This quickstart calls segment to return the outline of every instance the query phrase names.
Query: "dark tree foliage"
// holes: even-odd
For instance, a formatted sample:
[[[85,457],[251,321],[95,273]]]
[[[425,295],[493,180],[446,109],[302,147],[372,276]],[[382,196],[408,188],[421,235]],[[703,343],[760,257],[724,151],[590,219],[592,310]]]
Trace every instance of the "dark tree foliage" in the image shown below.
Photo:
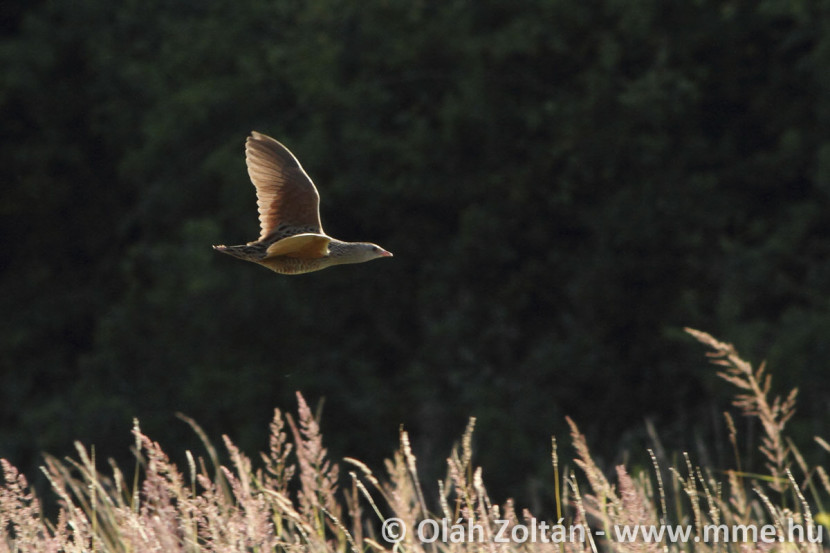
[[[127,459],[132,417],[156,440],[201,450],[190,429],[173,417],[180,410],[202,423],[213,438],[225,432],[251,451],[261,448],[273,406],[290,407],[295,390],[324,402],[323,429],[334,451],[378,463],[393,447],[399,423],[408,428],[422,460],[437,467],[470,415],[477,415],[480,459],[497,491],[521,495],[547,476],[548,436],[562,432],[564,414],[574,417],[608,459],[622,446],[636,454],[646,447],[643,419],[651,418],[669,444],[687,448],[713,430],[727,398],[681,327],[700,327],[769,362],[781,388],[802,387],[799,417],[804,438],[828,431],[830,286],[830,7],[819,0],[662,2],[657,0],[584,2],[559,0],[410,2],[325,0],[105,1],[5,3],[2,11],[0,109],[2,113],[0,307],[0,455],[32,468],[42,452],[66,453],[73,439],[95,444],[101,455]],[[242,243],[256,237],[254,193],[245,171],[242,143],[252,128],[276,137],[295,151],[321,190],[324,227],[336,237],[376,241],[395,253],[395,259],[288,278],[213,253],[211,243]]]

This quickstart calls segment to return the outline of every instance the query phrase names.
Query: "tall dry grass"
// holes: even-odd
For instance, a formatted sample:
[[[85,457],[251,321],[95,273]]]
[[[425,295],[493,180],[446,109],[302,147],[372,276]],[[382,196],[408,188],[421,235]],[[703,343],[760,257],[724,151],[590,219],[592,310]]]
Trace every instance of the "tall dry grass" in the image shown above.
[[[59,515],[48,520],[23,475],[6,460],[0,460],[5,481],[0,489],[0,551],[63,552],[175,552],[366,552],[373,551],[502,553],[523,550],[546,552],[632,551],[653,552],[694,551],[821,551],[823,545],[806,540],[767,543],[760,540],[718,543],[700,541],[708,525],[770,525],[775,537],[787,538],[789,521],[806,525],[829,521],[821,506],[830,493],[830,480],[823,467],[809,467],[784,431],[795,410],[796,390],[782,398],[771,394],[770,378],[763,365],[756,369],[740,358],[734,348],[701,331],[687,331],[710,350],[708,355],[719,368],[719,375],[738,389],[734,404],[740,414],[757,419],[764,430],[758,448],[765,461],[766,474],[747,474],[740,469],[737,426],[730,414],[725,420],[736,455],[734,468],[723,470],[697,466],[688,454],[678,466],[667,466],[652,452],[653,469],[632,474],[622,465],[609,476],[594,462],[586,438],[570,418],[571,438],[577,457],[563,465],[557,442],[553,440],[551,485],[557,499],[555,513],[538,517],[508,501],[499,506],[488,495],[480,469],[473,462],[472,437],[476,420],[471,420],[461,440],[447,460],[447,477],[438,483],[438,504],[428,506],[407,432],[400,432],[400,445],[379,476],[358,460],[346,458],[339,464],[328,458],[317,421],[300,393],[296,418],[276,410],[270,429],[269,451],[261,454],[256,466],[226,435],[222,437],[229,461],[225,466],[196,423],[184,417],[206,443],[207,459],[186,452],[187,466],[181,469],[135,424],[136,471],[128,477],[112,462],[106,472],[100,469],[94,452],[77,443],[77,459],[61,460],[47,457],[43,470],[59,503]],[[662,524],[689,525],[689,541],[674,543],[666,537],[650,542],[641,538],[625,544],[614,539],[614,527],[641,525],[658,528]],[[419,541],[416,529],[423,520],[449,520],[450,533],[430,544]],[[398,543],[389,543],[380,533],[382,521],[395,516],[409,530]],[[541,521],[548,524],[547,540],[534,542],[500,541],[497,537],[532,537],[519,531],[538,528]],[[830,450],[826,442],[817,438],[818,445]]]

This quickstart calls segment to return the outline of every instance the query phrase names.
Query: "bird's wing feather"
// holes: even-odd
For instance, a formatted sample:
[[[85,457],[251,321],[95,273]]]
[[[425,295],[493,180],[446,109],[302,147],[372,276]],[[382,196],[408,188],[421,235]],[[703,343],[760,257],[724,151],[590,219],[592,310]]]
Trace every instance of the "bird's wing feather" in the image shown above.
[[[302,233],[310,233],[323,234],[319,213],[319,195],[314,185],[294,155],[284,146],[274,139],[254,131],[246,142],[246,161],[249,175],[256,189],[261,232],[259,241],[276,232],[286,236]]]
[[[326,256],[329,252],[328,246],[331,238],[325,235],[309,233],[303,233],[284,238],[270,245],[266,252],[265,258],[277,256],[284,256],[298,258],[320,258]]]

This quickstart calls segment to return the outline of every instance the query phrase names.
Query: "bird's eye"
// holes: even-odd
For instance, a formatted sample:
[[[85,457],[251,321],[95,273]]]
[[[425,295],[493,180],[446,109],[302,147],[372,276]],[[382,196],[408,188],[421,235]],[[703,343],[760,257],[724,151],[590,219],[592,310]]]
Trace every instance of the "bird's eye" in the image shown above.
[[[380,250],[376,247],[373,247],[372,250],[373,252],[377,252]]]

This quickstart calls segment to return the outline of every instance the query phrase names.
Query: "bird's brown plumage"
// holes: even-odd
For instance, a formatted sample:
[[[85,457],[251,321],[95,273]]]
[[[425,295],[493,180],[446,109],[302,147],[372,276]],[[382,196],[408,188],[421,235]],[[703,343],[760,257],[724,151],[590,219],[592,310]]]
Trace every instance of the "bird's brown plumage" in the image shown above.
[[[243,246],[213,246],[219,251],[243,259],[261,264],[277,272],[291,274],[315,271],[336,264],[364,262],[379,257],[391,257],[392,254],[373,244],[343,242],[332,238],[323,233],[319,210],[319,195],[315,186],[293,154],[279,142],[272,138],[257,132],[253,132],[246,142],[246,161],[249,175],[256,189],[260,226],[261,232],[258,240]]]
[[[260,133],[254,131],[246,142],[246,161],[249,175],[256,189],[261,232],[259,239],[264,239],[279,229],[280,225],[305,232],[323,234],[319,211],[319,195],[313,183],[298,161],[288,149],[276,140]]]

